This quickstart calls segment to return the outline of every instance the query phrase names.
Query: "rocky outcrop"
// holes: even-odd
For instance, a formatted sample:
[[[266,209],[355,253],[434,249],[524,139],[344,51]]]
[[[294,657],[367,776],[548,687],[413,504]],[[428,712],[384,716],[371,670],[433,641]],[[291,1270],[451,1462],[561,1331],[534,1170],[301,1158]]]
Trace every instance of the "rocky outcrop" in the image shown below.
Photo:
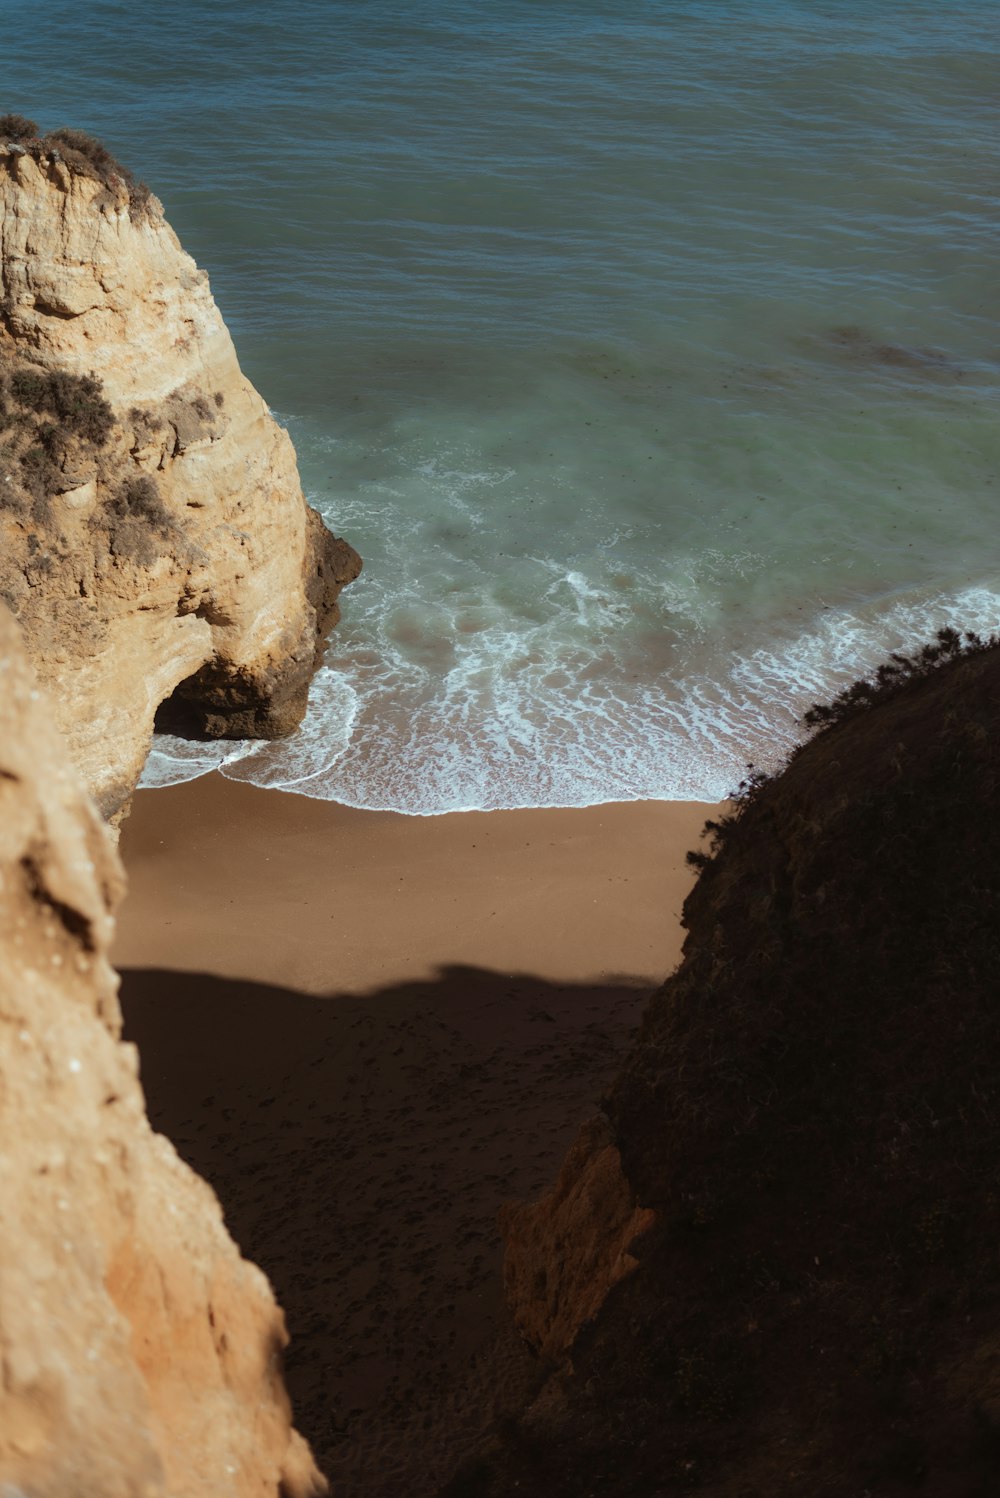
[[[631,1251],[634,1241],[652,1226],[656,1214],[638,1206],[621,1168],[621,1161],[606,1118],[599,1114],[585,1125],[565,1161],[553,1190],[536,1203],[509,1203],[500,1210],[499,1225],[505,1242],[504,1285],[506,1299],[520,1332],[545,1359],[557,1363],[566,1359],[581,1328],[596,1316],[612,1288],[639,1266]]]
[[[171,722],[209,736],[282,736],[300,722],[320,640],[337,617],[337,594],[361,567],[351,547],[333,537],[303,500],[291,442],[243,374],[203,271],[184,253],[154,197],[140,193],[95,144],[69,137],[0,144],[0,590],[16,616],[83,780],[108,816],[127,800],[148,751],[155,713],[169,699]]]
[[[134,1046],[121,1043],[116,978],[107,956],[123,876],[108,831],[80,788],[8,615],[0,608],[0,1196],[0,1492],[43,1498],[308,1498],[326,1491],[304,1443],[293,1430],[280,1369],[286,1328],[263,1273],[242,1259],[224,1227],[216,1197],[147,1123]]]
[[[688,931],[683,964],[650,1003],[633,1047],[606,1101],[605,1148],[615,1148],[615,1187],[605,1208],[590,1189],[593,1125],[571,1153],[554,1195],[536,1207],[532,1234],[511,1214],[512,1306],[523,1330],[543,1352],[572,1336],[572,1372],[558,1366],[537,1398],[455,1482],[452,1495],[623,1498],[697,1491],[715,1498],[838,1498],[847,1493],[970,1498],[995,1491],[1000,1453],[1000,1340],[996,1243],[1000,1225],[1000,845],[994,831],[1000,798],[1000,644],[944,634],[910,661],[898,657],[806,720],[821,730],[775,779],[751,775],[734,815],[721,821],[683,915]],[[618,1224],[633,1199],[656,1218],[626,1249],[639,1265],[605,1292],[609,1256],[592,1254],[595,1241],[621,1242]],[[541,1295],[555,1268],[559,1299]]]

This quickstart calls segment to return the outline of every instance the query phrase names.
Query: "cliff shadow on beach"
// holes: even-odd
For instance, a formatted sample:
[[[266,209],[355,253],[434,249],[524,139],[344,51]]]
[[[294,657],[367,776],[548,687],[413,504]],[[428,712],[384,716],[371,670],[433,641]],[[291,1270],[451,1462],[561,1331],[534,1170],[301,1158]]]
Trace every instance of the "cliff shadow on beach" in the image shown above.
[[[236,1242],[268,1273],[292,1333],[285,1369],[297,1421],[342,1498],[433,1493],[492,1421],[530,1392],[539,1367],[507,1320],[502,1298],[497,1208],[512,1198],[529,1199],[547,1190],[581,1123],[594,1112],[622,1057],[649,990],[627,977],[600,987],[564,984],[464,967],[447,967],[438,976],[369,993],[318,996],[195,972],[124,970],[121,995],[126,1037],[138,1044],[150,1120],[215,1189]]]

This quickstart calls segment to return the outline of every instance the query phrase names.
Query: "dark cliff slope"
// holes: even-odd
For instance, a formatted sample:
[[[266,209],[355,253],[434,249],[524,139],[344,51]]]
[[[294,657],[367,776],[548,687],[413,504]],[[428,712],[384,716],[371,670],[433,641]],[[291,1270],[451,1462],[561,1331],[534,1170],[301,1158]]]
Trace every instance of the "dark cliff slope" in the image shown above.
[[[637,1200],[657,1210],[658,1225],[634,1246],[641,1268],[617,1289],[574,1347],[574,1376],[553,1375],[543,1395],[450,1490],[456,1494],[671,1495],[693,1490],[723,1498],[923,1493],[968,1498],[1000,1492],[1000,842],[997,821],[1000,768],[1000,650],[994,645],[954,657],[821,731],[778,777],[755,791],[724,835],[684,909],[689,932],[683,965],[651,1002],[635,1047],[606,1105]]]

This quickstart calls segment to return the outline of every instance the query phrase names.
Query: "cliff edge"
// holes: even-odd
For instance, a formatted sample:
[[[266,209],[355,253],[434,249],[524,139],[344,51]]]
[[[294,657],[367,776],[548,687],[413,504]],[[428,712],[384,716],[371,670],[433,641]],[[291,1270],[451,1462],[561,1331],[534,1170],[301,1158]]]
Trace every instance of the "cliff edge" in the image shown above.
[[[636,1498],[698,1491],[716,1498],[840,1498],[848,1492],[890,1498],[920,1489],[941,1498],[985,1498],[996,1491],[1000,1443],[1000,853],[994,827],[1000,801],[1000,646],[946,634],[908,663],[898,657],[813,720],[822,729],[774,780],[751,777],[736,815],[714,828],[715,845],[687,902],[684,963],[650,1003],[633,1049],[606,1102],[603,1129],[584,1131],[553,1194],[531,1207],[507,1209],[507,1288],[514,1317],[551,1368],[544,1392],[447,1491],[452,1494]]]
[[[128,801],[149,747],[156,711],[166,702],[167,721],[208,737],[279,737],[300,722],[322,637],[337,618],[337,595],[361,568],[351,546],[331,535],[303,499],[291,442],[243,374],[205,275],[181,248],[155,199],[90,138],[69,130],[41,138],[30,122],[7,116],[0,123],[0,590],[17,619],[79,773],[108,817]]]
[[[40,1498],[315,1498],[327,1488],[294,1429],[280,1371],[285,1325],[261,1270],[243,1260],[226,1232],[217,1199],[147,1122],[134,1047],[122,1042],[117,978],[107,960],[115,907],[124,885],[111,835],[73,772],[10,617],[0,605],[0,1192],[5,1218],[0,1244],[0,1491]]]

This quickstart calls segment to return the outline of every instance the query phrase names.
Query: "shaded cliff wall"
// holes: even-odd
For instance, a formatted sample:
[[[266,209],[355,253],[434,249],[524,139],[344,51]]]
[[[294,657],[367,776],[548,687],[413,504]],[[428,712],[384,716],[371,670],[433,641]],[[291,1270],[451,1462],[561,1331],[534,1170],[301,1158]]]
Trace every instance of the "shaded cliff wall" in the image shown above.
[[[1000,647],[941,657],[934,669],[854,694],[855,711],[837,714],[775,780],[754,787],[685,905],[685,962],[650,1003],[632,1052],[605,1103],[607,1123],[596,1144],[618,1152],[609,1212],[594,1189],[595,1141],[581,1138],[554,1193],[532,1208],[509,1212],[508,1291],[522,1331],[550,1358],[570,1352],[573,1372],[555,1371],[541,1399],[455,1482],[453,1493],[642,1496],[698,1490],[722,1498],[903,1494],[920,1487],[940,1498],[987,1498],[1000,1471],[1000,1174],[1000,841]],[[636,1203],[656,1218],[623,1245]],[[638,1267],[608,1284],[623,1247]]]
[[[331,535],[304,502],[290,440],[242,373],[204,274],[182,250],[155,197],[137,195],[112,166],[95,173],[78,153],[53,141],[0,144],[0,591],[17,617],[79,771],[107,815],[126,802],[148,750],[156,709],[180,687],[173,705],[188,727],[211,736],[281,736],[301,721],[319,640],[337,617],[337,594],[361,569],[355,552]]]
[[[42,1498],[220,1498],[308,1498],[326,1491],[304,1443],[294,1431],[280,1371],[285,1325],[263,1273],[243,1259],[226,1232],[215,1195],[147,1124],[134,1047],[121,1042],[116,978],[107,957],[123,875],[109,833],[77,781],[9,615],[0,607],[0,1185],[4,1222],[0,1243],[0,1490]]]

